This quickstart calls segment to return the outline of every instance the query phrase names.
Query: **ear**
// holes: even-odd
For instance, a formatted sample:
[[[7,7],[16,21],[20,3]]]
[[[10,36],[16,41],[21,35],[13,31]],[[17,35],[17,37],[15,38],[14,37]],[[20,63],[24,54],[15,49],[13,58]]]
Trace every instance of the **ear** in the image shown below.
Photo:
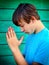
[[[34,23],[36,19],[33,15],[31,18],[31,22]]]
[[[31,18],[32,20],[36,20],[36,19],[33,15]]]

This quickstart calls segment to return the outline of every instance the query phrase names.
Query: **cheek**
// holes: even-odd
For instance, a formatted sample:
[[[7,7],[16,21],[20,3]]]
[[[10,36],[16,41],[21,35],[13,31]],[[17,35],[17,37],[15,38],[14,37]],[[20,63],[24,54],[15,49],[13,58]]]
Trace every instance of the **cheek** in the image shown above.
[[[28,26],[26,26],[26,30],[30,30],[30,27]]]
[[[24,30],[29,30],[30,28],[30,26],[29,25],[25,25],[24,28]]]

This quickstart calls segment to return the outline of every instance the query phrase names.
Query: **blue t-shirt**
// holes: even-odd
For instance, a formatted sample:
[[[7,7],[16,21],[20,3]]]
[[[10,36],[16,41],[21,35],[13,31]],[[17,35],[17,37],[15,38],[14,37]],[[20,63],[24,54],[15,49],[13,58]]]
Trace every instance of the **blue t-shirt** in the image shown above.
[[[49,32],[47,28],[45,28],[39,32],[35,34],[31,33],[33,34],[29,34],[28,38],[27,38],[24,51],[25,59],[29,65],[32,65],[33,61],[34,62],[40,63],[44,65],[49,65],[48,62],[49,64],[48,59],[49,61]]]

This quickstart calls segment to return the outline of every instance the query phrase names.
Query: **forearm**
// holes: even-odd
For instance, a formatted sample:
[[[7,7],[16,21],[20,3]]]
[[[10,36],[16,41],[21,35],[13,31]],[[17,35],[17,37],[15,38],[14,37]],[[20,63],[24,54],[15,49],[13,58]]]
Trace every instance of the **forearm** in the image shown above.
[[[15,60],[16,61],[18,65],[28,65],[21,53],[18,47],[22,42],[23,38],[22,36],[20,40],[18,40],[14,31],[11,27],[8,29],[8,32],[6,34],[7,41],[10,48],[13,53]]]
[[[12,50],[16,63],[19,65],[28,65],[20,51],[18,47],[16,47],[16,48],[13,52]]]

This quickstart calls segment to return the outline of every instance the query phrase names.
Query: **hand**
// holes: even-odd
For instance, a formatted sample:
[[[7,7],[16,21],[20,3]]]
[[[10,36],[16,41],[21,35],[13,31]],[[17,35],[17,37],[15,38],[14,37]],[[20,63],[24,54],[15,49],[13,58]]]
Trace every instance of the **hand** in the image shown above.
[[[8,30],[8,32],[6,34],[7,41],[9,46],[10,46],[11,49],[16,48],[16,46],[18,46],[22,43],[23,37],[23,35],[20,40],[18,40],[16,35],[13,29],[13,28],[10,27]]]

